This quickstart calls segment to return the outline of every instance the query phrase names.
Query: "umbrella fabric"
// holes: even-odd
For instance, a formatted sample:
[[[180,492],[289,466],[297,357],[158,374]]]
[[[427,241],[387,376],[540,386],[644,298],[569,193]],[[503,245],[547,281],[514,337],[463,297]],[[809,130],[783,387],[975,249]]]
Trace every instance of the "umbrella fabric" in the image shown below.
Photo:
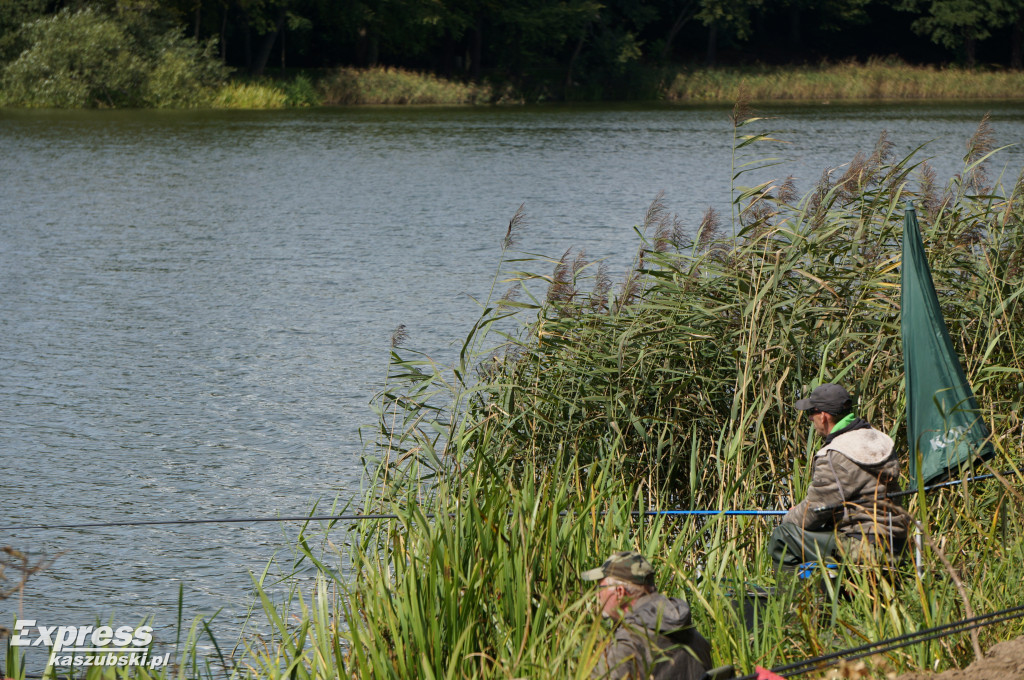
[[[909,202],[905,213],[901,273],[901,326],[905,369],[908,439],[910,450],[910,471],[915,479],[920,475],[926,483],[957,472],[961,465],[977,457],[987,457],[993,454],[988,428],[982,420],[976,399],[960,365],[943,318],[931,276],[914,208]]]

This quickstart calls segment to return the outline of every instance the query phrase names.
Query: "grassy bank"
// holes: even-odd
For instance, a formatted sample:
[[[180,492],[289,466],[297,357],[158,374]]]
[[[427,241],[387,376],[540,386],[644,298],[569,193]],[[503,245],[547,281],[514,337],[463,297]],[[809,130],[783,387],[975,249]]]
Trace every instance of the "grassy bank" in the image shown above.
[[[744,97],[754,101],[827,101],[962,100],[966,99],[1013,100],[1024,98],[1024,72],[916,66],[874,59],[866,64],[849,63],[808,66],[722,68],[635,68],[609,81],[565,88],[558,73],[549,73],[550,82],[540,75],[516,85],[500,80],[465,82],[397,68],[339,68],[329,72],[257,79],[234,78],[216,86],[192,90],[189,95],[152,99],[149,105],[160,107],[262,109],[319,106],[394,105],[460,105],[517,104],[551,100],[582,101],[619,100],[716,103],[732,102]],[[0,92],[0,104],[11,106],[113,106],[108,102],[86,98],[71,104],[48,97],[14,96],[14,91]],[[144,97],[132,105],[147,105]]]
[[[579,87],[566,91],[557,83],[531,82],[520,90],[510,84],[470,83],[446,80],[433,75],[386,68],[361,69],[343,68],[326,74],[314,85],[308,80],[264,80],[257,84],[232,83],[224,87],[212,106],[228,108],[274,108],[315,105],[341,106],[360,105],[453,105],[516,104],[542,99],[594,100],[646,98],[678,103],[695,102],[707,103],[732,102],[744,97],[754,101],[831,101],[850,100],[873,101],[911,100],[1018,99],[1024,97],[1024,72],[975,70],[918,66],[874,60],[866,64],[851,63],[796,67],[640,69],[619,88],[615,84]]]
[[[259,87],[274,94],[257,99],[221,95],[214,106],[259,108],[297,105],[447,105],[514,104],[543,99],[593,100],[647,98],[679,103],[694,102],[708,103],[737,101],[740,97],[755,101],[825,101],[962,100],[966,99],[1009,100],[1024,98],[1024,72],[929,67],[873,60],[866,64],[847,63],[812,66],[724,68],[640,69],[619,88],[612,84],[578,87],[566,91],[556,83],[531,82],[521,91],[509,84],[502,85],[465,83],[398,69],[339,69],[323,77],[315,87],[306,82],[304,97],[289,96],[290,81],[264,81]],[[238,85],[228,85],[223,91],[229,92]]]
[[[903,100],[1020,99],[1024,94],[1024,72],[918,66],[873,60],[865,64],[848,63],[801,67],[683,70],[673,77],[664,92],[664,99],[676,102],[710,102],[735,101],[744,95],[754,101]]]
[[[286,78],[265,78],[257,80],[233,80],[223,85],[212,101],[211,108],[264,109],[316,106],[393,105],[469,105],[490,103],[496,100],[492,87],[487,84],[465,83],[443,79],[428,73],[421,73],[395,68],[378,67],[366,69],[340,68],[315,76],[301,74]]]
[[[772,522],[758,518],[640,518],[632,511],[672,508],[784,508],[805,493],[815,441],[790,405],[807,384],[842,381],[860,395],[859,413],[895,436],[906,463],[905,411],[899,326],[899,245],[904,200],[914,200],[949,329],[993,431],[994,469],[1020,468],[1024,307],[1017,292],[1024,288],[1024,184],[1011,178],[1001,187],[984,174],[991,133],[983,126],[970,144],[964,171],[943,185],[915,158],[893,159],[886,138],[800,197],[787,180],[733,186],[732,214],[704,214],[696,239],[687,239],[675,217],[656,199],[639,228],[644,237],[631,274],[614,286],[599,266],[570,251],[537,274],[544,261],[512,253],[524,216],[513,216],[505,237],[501,271],[455,367],[440,367],[395,339],[390,376],[379,400],[380,438],[366,509],[396,515],[390,519],[304,531],[298,560],[316,566],[315,586],[264,606],[277,631],[245,662],[260,677],[582,678],[588,675],[608,634],[592,608],[593,593],[576,575],[614,550],[637,548],[656,563],[661,590],[692,602],[698,626],[712,642],[715,661],[743,669],[781,664],[1015,605],[1023,598],[1024,521],[1018,484],[993,481],[911,499],[904,505],[925,531],[922,573],[904,563],[897,586],[870,568],[852,571],[844,598],[829,587],[783,588],[762,613],[767,624],[748,634],[729,602],[742,583],[775,584],[764,546]],[[909,647],[871,660],[875,673],[965,666],[975,655],[969,634],[961,634]],[[766,135],[746,134],[757,122],[737,113],[735,167],[753,160]],[[1019,619],[982,630],[982,648],[1024,630]],[[521,331],[506,334],[510,316],[522,318]]]

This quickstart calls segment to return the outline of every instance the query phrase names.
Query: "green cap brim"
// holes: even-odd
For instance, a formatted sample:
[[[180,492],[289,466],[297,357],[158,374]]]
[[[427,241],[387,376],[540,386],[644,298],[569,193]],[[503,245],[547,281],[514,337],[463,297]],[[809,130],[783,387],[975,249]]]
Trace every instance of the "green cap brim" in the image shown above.
[[[596,581],[605,578],[605,574],[602,567],[598,567],[581,573],[580,578],[585,581]]]

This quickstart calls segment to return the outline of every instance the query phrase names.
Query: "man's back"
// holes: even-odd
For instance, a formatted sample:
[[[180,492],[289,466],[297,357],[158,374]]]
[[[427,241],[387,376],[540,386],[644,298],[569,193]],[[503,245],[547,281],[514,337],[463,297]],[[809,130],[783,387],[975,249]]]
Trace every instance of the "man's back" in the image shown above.
[[[712,664],[709,643],[692,625],[690,610],[684,599],[672,598],[655,592],[637,599],[616,630],[614,640],[606,649],[601,660],[592,673],[592,678],[628,678],[664,680],[698,680]]]

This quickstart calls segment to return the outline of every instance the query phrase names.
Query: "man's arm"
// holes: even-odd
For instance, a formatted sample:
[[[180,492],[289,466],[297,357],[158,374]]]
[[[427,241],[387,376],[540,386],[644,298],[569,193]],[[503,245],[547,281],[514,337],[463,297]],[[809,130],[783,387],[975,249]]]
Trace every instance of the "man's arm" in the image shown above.
[[[836,472],[841,463],[836,457],[842,457],[841,453],[829,450],[823,456],[816,455],[813,462],[811,483],[805,499],[786,514],[782,521],[796,524],[807,530],[822,529],[832,527],[843,512],[841,505],[844,501],[843,492]],[[825,506],[839,506],[832,510],[817,510]]]
[[[643,654],[638,652],[633,646],[623,640],[615,639],[605,649],[598,663],[592,671],[590,677],[594,680],[621,680],[627,678],[643,678],[644,674],[641,665]]]

